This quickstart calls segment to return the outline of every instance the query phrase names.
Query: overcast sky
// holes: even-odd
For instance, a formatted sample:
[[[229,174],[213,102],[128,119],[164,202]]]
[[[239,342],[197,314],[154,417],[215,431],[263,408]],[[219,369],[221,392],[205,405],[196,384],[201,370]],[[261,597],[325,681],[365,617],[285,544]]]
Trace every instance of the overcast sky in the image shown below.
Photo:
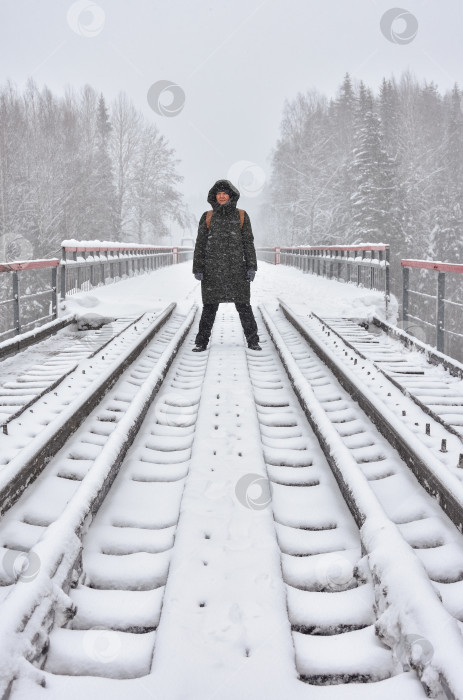
[[[434,81],[442,92],[463,80],[463,0],[404,0],[393,20],[385,13],[397,6],[389,0],[108,0],[71,2],[67,0],[0,0],[0,61],[2,80],[9,78],[21,86],[32,75],[40,86],[46,84],[57,94],[68,84],[79,88],[87,83],[102,91],[109,102],[123,90],[146,116],[158,124],[181,160],[180,170],[185,179],[181,188],[195,215],[208,208],[205,195],[217,178],[231,177],[242,193],[240,205],[254,215],[262,199],[262,187],[269,170],[269,156],[278,136],[284,100],[312,88],[334,97],[346,71],[376,89],[383,76],[398,75],[408,67],[418,78]],[[175,95],[168,89],[160,95],[160,80],[177,86]],[[177,114],[159,115],[156,111],[174,110],[178,107]],[[151,87],[151,107],[147,97]]]

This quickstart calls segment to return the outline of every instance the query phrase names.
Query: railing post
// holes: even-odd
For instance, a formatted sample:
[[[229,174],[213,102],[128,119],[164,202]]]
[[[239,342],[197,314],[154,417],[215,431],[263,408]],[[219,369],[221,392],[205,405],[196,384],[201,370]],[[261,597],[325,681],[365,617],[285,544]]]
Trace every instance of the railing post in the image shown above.
[[[402,267],[403,279],[402,305],[402,320],[405,324],[408,320],[409,304],[409,267]]]
[[[276,265],[280,264],[280,262],[281,248],[277,246],[274,250],[274,254],[275,258],[274,263]]]
[[[93,260],[89,263],[89,283],[92,289],[95,285],[95,276],[94,271],[95,273],[94,266],[94,256],[92,256]]]
[[[77,263],[77,256],[77,251],[73,251],[73,257],[74,261],[78,264],[76,266],[76,283],[79,290],[80,290],[81,286],[81,268],[79,267],[79,263]]]
[[[436,329],[436,346],[438,351],[444,352],[444,339],[445,317],[445,272],[439,271],[437,281],[437,299],[436,314],[437,318]]]
[[[61,275],[61,300],[64,300],[66,296],[66,251],[65,247],[62,247],[62,260],[60,273]]]
[[[12,274],[13,274],[12,282],[13,288],[13,305],[14,325],[16,334],[20,334],[21,330],[20,317],[20,301],[19,294],[20,294],[19,287],[19,275],[17,270],[14,270]]]
[[[387,313],[388,307],[390,299],[390,249],[388,245],[385,251],[385,309]]]
[[[57,318],[57,303],[58,299],[57,280],[57,273],[58,267],[56,266],[51,268],[51,306],[52,318],[55,319]]]
[[[172,262],[173,264],[177,264],[178,262],[178,249],[177,247],[173,247],[172,250]]]

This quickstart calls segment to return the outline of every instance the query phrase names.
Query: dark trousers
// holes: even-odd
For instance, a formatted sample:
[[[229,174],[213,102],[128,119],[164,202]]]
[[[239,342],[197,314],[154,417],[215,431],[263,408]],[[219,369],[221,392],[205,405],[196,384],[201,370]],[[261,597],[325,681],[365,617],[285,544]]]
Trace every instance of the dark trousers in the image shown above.
[[[234,303],[239,315],[243,329],[248,345],[259,342],[259,337],[257,331],[257,324],[250,304],[242,303]],[[209,340],[215,318],[219,304],[214,302],[213,304],[204,304],[199,326],[199,330],[195,340],[195,344],[202,344],[207,345]]]

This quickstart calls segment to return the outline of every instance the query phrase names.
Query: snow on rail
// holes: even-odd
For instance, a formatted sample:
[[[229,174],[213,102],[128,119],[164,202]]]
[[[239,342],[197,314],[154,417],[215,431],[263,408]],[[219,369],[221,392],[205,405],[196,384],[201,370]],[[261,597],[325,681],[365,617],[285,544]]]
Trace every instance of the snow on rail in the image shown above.
[[[418,437],[405,427],[400,417],[394,414],[387,405],[382,404],[381,411],[383,422],[387,424],[391,432],[389,440],[394,436],[399,444],[407,447],[407,452],[414,454],[428,472],[428,479],[423,481],[434,481],[433,486],[439,486],[448,499],[447,503],[440,503],[445,510],[449,504],[454,512],[446,512],[461,532],[463,529],[463,484],[455,475],[451,473],[443,463],[432,454],[428,448]],[[335,353],[310,333],[311,344],[325,356],[325,360],[335,365],[340,376],[344,377],[350,386],[355,386],[357,393],[369,407],[376,408],[379,398],[364,384],[359,386],[357,377],[346,364],[340,365]],[[280,299],[280,304],[284,312],[292,316],[286,305]],[[300,324],[302,330],[304,325]]]
[[[463,639],[457,622],[444,608],[422,564],[415,555],[412,549],[404,540],[397,526],[389,519],[349,450],[342,441],[290,353],[265,307],[261,307],[264,320],[290,377],[301,404],[335,471],[336,478],[343,486],[343,492],[350,494],[360,520],[362,543],[368,555],[371,570],[374,576],[377,606],[380,615],[377,625],[378,634],[401,656],[404,636],[420,634],[430,642],[435,652],[428,665],[422,666],[411,655],[409,661],[411,666],[416,667],[422,681],[435,696],[442,692],[442,684],[449,689],[453,698],[463,698],[463,677],[460,670],[463,656]]]
[[[57,267],[60,263],[60,259],[38,259],[35,260],[4,262],[0,263],[0,272],[8,272],[35,269]]]
[[[62,241],[61,246],[64,249],[69,252],[102,251],[121,250],[172,250],[172,246],[167,246],[131,243],[125,242],[120,242],[93,240],[89,240],[79,241],[75,239],[67,239]]]
[[[0,698],[6,692],[10,683],[25,667],[24,659],[40,655],[46,642],[47,632],[43,625],[53,610],[57,621],[63,621],[73,613],[71,599],[60,588],[71,578],[73,568],[81,550],[81,535],[101,495],[105,494],[147,410],[159,388],[184,337],[193,322],[197,307],[193,305],[182,324],[169,343],[140,389],[138,394],[120,420],[76,492],[59,518],[49,526],[40,541],[30,549],[29,558],[34,557],[40,564],[39,572],[33,581],[19,579],[1,606],[0,627],[0,648],[4,650],[0,662]],[[39,679],[40,672],[33,673]]]
[[[12,453],[11,459],[2,468],[0,475],[0,494],[2,498],[0,512],[6,509],[17,496],[37,474],[59,443],[60,436],[72,432],[76,413],[86,409],[101,394],[101,390],[115,377],[119,375],[119,368],[132,357],[134,352],[143,347],[174,309],[174,304],[171,304],[157,316],[153,323],[148,323],[146,328],[141,324],[141,330],[134,340],[130,339],[122,353],[117,353],[114,361],[105,362],[103,357],[98,366],[93,358],[80,363],[79,370],[88,377],[92,376],[91,369],[95,366],[93,379],[69,401],[63,404],[60,412],[47,424],[40,423],[40,417],[45,412],[49,415],[49,410],[42,405],[34,414],[35,419],[33,426],[29,425],[26,431],[21,425],[17,428],[23,437],[20,446],[18,446],[18,433],[11,429],[11,436],[2,436],[4,454],[8,454],[8,447]],[[82,384],[80,376],[74,375],[75,382]],[[66,387],[62,393],[66,394]],[[26,444],[23,439],[27,438]]]
[[[410,267],[422,269],[430,269],[445,272],[452,272],[463,273],[463,264],[459,264],[447,263],[438,261],[434,261],[414,259],[401,259],[401,267]]]

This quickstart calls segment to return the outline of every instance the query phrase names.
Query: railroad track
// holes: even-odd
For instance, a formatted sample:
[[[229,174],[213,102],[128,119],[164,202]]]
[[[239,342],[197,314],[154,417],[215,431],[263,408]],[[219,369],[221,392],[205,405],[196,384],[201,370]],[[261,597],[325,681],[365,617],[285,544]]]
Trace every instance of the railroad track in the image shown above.
[[[0,365],[0,424],[3,434],[8,435],[8,423],[18,418],[40,398],[55,389],[70,373],[74,371],[82,360],[93,357],[130,326],[140,320],[140,316],[136,318],[121,318],[105,324],[99,329],[72,332],[68,329],[58,338],[42,342],[40,346],[28,351],[24,351],[12,361],[3,361]]]
[[[460,459],[461,441],[438,422],[435,422],[408,397],[391,382],[373,365],[366,361],[359,363],[356,354],[337,338],[332,338],[329,332],[318,319],[301,319],[291,312],[284,303],[280,302],[281,310],[308,343],[311,349],[333,372],[346,391],[357,401],[389,443],[397,450],[423,486],[439,503],[461,532],[463,531],[463,474],[459,465]]]
[[[91,333],[89,346],[84,340],[84,350],[80,346],[74,349],[71,358],[71,369],[56,382],[56,378],[28,404],[26,409],[9,418],[7,434],[0,434],[1,455],[0,460],[0,514],[4,513],[20,496],[27,487],[41,472],[43,468],[110,388],[172,314],[175,305],[171,304],[159,313],[147,313],[137,321],[126,324],[125,331],[115,325],[114,330],[98,339]],[[73,365],[80,354],[84,356],[77,365]],[[59,373],[64,372],[61,365]]]
[[[451,375],[441,368],[437,368],[429,363],[422,352],[406,350],[399,340],[392,340],[384,333],[379,331],[374,333],[350,319],[332,318],[322,318],[313,313],[327,331],[335,334],[345,346],[355,351],[358,356],[372,364],[395,386],[404,394],[408,396],[424,411],[436,421],[442,424],[447,430],[463,439],[463,393],[461,389],[461,379]]]
[[[64,447],[49,463],[38,478],[9,509],[1,521],[3,608],[13,612],[2,617],[0,634],[2,648],[10,648],[11,656],[8,660],[9,675],[0,679],[1,697],[8,697],[23,654],[30,661],[41,667],[49,649],[48,633],[55,622],[74,616],[76,605],[62,592],[77,582],[77,576],[91,581],[89,571],[82,567],[81,540],[121,468],[128,449],[139,429],[168,369],[193,321],[196,310],[195,305],[186,315],[173,312],[172,304],[155,324],[151,318],[150,330],[143,335],[151,341],[141,353],[139,346],[136,360],[126,367],[127,357],[119,357],[119,379]],[[141,493],[148,495],[148,476],[143,478],[141,463],[137,476],[130,475],[125,494],[131,502],[134,518],[141,517],[137,503]],[[113,558],[119,559],[116,538],[106,546],[115,548]],[[168,398],[164,408],[157,406],[160,412],[167,415],[171,409]],[[129,524],[114,523],[114,532],[121,525],[126,536]],[[11,642],[21,630],[19,649]],[[157,545],[162,552],[169,540],[163,532],[165,542]],[[144,547],[148,548],[149,535],[145,532]],[[127,518],[126,507],[120,514],[120,519]],[[51,650],[49,664],[54,663]],[[90,631],[88,644],[93,643]],[[88,585],[90,591],[98,585]],[[80,599],[80,610],[85,606]],[[147,441],[142,435],[139,441]],[[133,500],[137,484],[138,492]],[[90,566],[85,558],[84,565]],[[157,439],[162,443],[162,435]]]
[[[353,680],[368,681],[382,667],[379,662],[369,662],[369,654],[378,653],[378,639],[372,634],[369,645],[362,645],[373,625],[407,668],[406,646],[425,633],[426,616],[417,608],[414,630],[405,624],[394,643],[381,615],[387,616],[388,605],[395,607],[402,594],[411,603],[423,581],[415,567],[414,585],[408,592],[403,574],[398,582],[389,573],[395,566],[394,557],[405,557],[412,572],[414,568],[413,555],[421,562],[427,581],[421,592],[453,633],[456,645],[460,645],[459,634],[463,613],[459,600],[463,590],[463,538],[432,498],[419,486],[406,465],[338,381],[287,317],[294,318],[289,309],[271,314],[263,307],[263,318],[306,415],[315,432],[360,532],[356,541],[346,536],[344,523],[326,507],[318,469],[312,469],[311,450],[305,451],[304,475],[296,457],[292,465],[281,450],[281,460],[270,449],[267,459],[270,480],[274,479],[273,500],[277,529],[284,525],[281,539],[283,574],[288,585],[297,587],[287,597],[301,676],[313,683],[328,682],[334,658],[339,665],[333,680],[350,676],[349,663],[353,661]],[[291,478],[300,491],[310,491],[310,496],[299,495],[300,510],[294,513],[294,501],[286,496],[281,497],[283,506],[279,515],[278,491],[284,491]],[[411,663],[421,675],[434,648],[430,636],[421,637],[420,658]],[[375,548],[379,542],[374,531],[383,528],[388,535],[390,551],[378,568]],[[344,596],[344,620],[335,622],[338,602],[333,594],[338,585]],[[306,614],[300,602],[307,590],[313,598]],[[350,652],[357,647],[365,653],[363,674],[358,657]],[[374,598],[377,619],[373,620],[367,592]],[[300,429],[289,416],[286,425],[298,435]],[[325,593],[320,585],[320,571],[326,571]],[[385,655],[384,674],[392,668]],[[435,591],[444,604],[436,606]],[[332,578],[330,582],[330,558],[333,558]],[[355,596],[365,605],[356,607]],[[454,668],[453,675],[458,680],[458,671]],[[273,367],[269,372],[275,381]],[[375,594],[370,594],[373,581]],[[427,623],[429,634],[433,628]]]
[[[244,697],[254,671],[267,697],[280,699],[282,686],[295,698],[313,697],[319,686],[334,686],[332,697],[385,698],[463,697],[463,681],[455,661],[463,650],[461,637],[463,577],[463,538],[434,498],[419,485],[402,459],[289,320],[290,309],[271,312],[261,306],[262,353],[245,351],[236,314],[219,313],[209,351],[192,354],[194,308],[186,316],[174,312],[38,477],[6,512],[0,523],[4,573],[0,614],[0,647],[12,649],[3,666],[0,698],[61,698],[72,693],[79,697],[93,689],[119,698],[178,692],[188,698],[207,692],[226,698]],[[182,670],[183,682],[172,659],[174,653]]]

